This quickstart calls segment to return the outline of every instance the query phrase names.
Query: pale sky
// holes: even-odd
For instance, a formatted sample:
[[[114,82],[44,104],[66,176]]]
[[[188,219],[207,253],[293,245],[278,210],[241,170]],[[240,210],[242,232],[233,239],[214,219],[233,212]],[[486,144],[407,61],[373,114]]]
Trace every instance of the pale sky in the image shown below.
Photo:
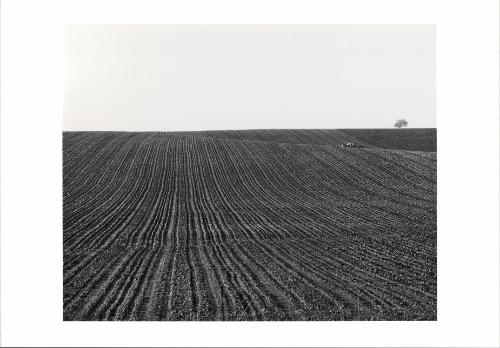
[[[436,127],[435,48],[435,30],[433,25],[71,25],[66,27],[64,130],[100,130],[155,131],[230,129],[302,128],[391,128],[396,119],[405,117],[411,127]]]

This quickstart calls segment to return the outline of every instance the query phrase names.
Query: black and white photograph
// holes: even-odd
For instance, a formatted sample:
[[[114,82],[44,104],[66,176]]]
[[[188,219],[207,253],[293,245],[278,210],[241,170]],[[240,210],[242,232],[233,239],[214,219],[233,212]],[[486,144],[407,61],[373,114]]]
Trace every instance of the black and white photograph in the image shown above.
[[[435,106],[435,34],[433,25],[75,25],[66,27],[66,62],[63,148],[64,320],[73,321],[373,321],[433,321],[437,319],[436,135]]]
[[[500,2],[485,0],[0,0],[0,347],[500,347]]]

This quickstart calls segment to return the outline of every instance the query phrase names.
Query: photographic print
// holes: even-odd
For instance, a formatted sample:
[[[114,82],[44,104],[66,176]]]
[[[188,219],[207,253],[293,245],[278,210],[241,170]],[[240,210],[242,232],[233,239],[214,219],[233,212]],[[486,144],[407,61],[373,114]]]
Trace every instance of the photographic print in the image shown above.
[[[68,25],[65,31],[65,89],[63,134],[63,319],[67,321],[437,321],[437,153],[435,63],[435,34],[433,25],[185,25]]]

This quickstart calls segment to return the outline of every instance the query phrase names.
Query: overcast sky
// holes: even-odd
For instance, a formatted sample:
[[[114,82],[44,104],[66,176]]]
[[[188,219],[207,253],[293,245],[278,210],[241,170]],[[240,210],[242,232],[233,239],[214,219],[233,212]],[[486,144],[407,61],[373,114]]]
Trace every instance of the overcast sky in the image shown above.
[[[253,129],[264,128],[390,128],[398,117],[408,119],[410,127],[436,127],[435,50],[434,26],[430,25],[72,25],[66,27],[64,130],[127,130],[132,131],[155,130]]]

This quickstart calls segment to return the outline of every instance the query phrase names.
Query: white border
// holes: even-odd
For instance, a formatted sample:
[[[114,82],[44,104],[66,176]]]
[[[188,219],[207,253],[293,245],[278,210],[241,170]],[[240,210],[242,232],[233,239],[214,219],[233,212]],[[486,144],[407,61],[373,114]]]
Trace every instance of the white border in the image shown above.
[[[154,1],[46,1],[8,0],[2,2],[1,99],[2,126],[1,133],[1,234],[1,325],[2,345],[9,346],[337,346],[499,346],[499,178],[498,25],[498,2],[489,0],[450,1],[368,0],[321,1],[276,0]],[[438,181],[438,322],[327,322],[209,323],[99,322],[79,323],[62,321],[62,195],[61,162],[63,23],[382,23],[386,24],[421,23],[437,25]]]

